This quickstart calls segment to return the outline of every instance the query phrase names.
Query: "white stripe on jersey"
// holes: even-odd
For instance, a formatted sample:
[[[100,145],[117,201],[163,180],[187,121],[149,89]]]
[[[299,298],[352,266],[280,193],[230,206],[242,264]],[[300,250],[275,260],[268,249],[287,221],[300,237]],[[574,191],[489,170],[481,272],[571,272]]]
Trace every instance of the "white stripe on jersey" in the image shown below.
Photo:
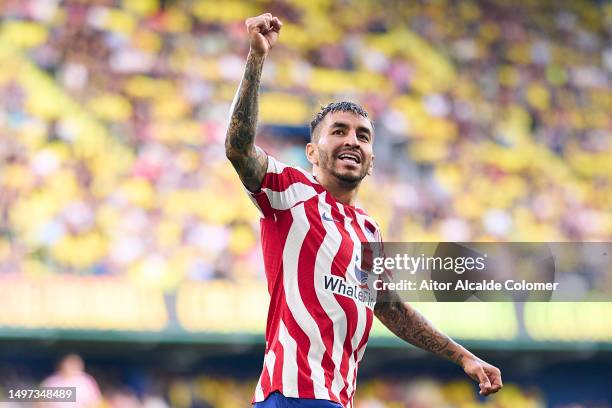
[[[283,254],[283,264],[284,270],[283,277],[285,298],[295,320],[302,330],[308,337],[310,341],[310,346],[307,357],[311,371],[315,398],[320,399],[330,399],[329,393],[326,387],[324,371],[321,364],[325,347],[317,324],[308,311],[304,304],[299,290],[298,279],[298,266],[299,254],[310,226],[304,206],[300,205],[292,208],[291,213],[293,220],[286,241],[291,245],[286,245]]]
[[[359,302],[355,302],[358,314],[357,325],[353,336],[351,339],[351,349],[356,350],[363,337],[367,318],[366,313],[366,306]],[[349,360],[349,370],[347,374],[347,379],[348,385],[347,392],[350,397],[353,394],[355,381],[355,371],[357,363],[354,357],[354,353],[351,353]],[[361,256],[361,241],[356,233],[352,224],[353,223],[345,223],[345,227],[351,238],[354,244],[352,259],[357,255]],[[337,203],[338,208],[343,215],[347,216],[343,204]],[[346,271],[347,275],[352,271]],[[354,265],[349,264],[349,268]]]
[[[298,378],[297,355],[297,343],[290,335],[283,321],[280,319],[279,326],[279,341],[283,347],[282,381],[282,393],[286,396],[290,396],[292,397],[299,396],[298,389]]]
[[[255,400],[260,401],[264,399],[264,395],[263,390],[261,383],[262,376],[260,376],[256,387],[255,394]],[[264,363],[265,365],[265,360]]]
[[[289,167],[300,172],[305,176],[313,183],[318,184],[318,181],[314,177],[314,176],[303,169],[299,167],[295,166],[288,166],[277,160],[272,156],[268,155],[268,162],[267,173],[271,173],[280,174],[285,168]]]
[[[264,360],[264,365],[267,370],[270,382],[272,385],[273,378],[273,374],[276,356],[273,350],[269,350],[265,355]],[[263,399],[264,397],[263,389],[261,384],[262,376],[260,376],[256,389],[255,396],[258,399]],[[262,374],[263,376],[263,371]]]
[[[265,362],[270,379],[270,384],[272,384],[273,379],[273,375],[276,357],[276,356],[273,350],[269,350],[266,356],[265,361]]]
[[[290,208],[299,203],[315,196],[317,193],[313,187],[299,181],[295,181],[282,191],[277,191],[262,186],[261,190],[266,194],[272,208],[278,210],[285,210]],[[313,175],[298,167],[288,166],[277,160],[272,156],[268,155],[268,164],[266,174],[273,174],[278,175],[282,173],[284,169],[289,168],[294,171],[299,171],[309,181],[314,184],[319,184]],[[262,209],[252,193],[244,186],[242,186],[251,200],[263,215]]]
[[[333,329],[334,335],[332,357],[335,369],[332,384],[332,392],[338,397],[345,384],[342,376],[340,370],[343,354],[343,347],[347,332],[347,318],[342,308],[335,298],[326,294],[321,280],[316,275],[315,282],[315,290],[322,307],[333,322]],[[333,260],[340,247],[341,241],[341,235],[335,222],[322,222],[326,232],[323,242],[316,256],[316,270],[331,273],[332,265]],[[331,206],[325,200],[327,193],[323,193],[319,197],[318,209],[320,214],[326,213],[331,215]],[[343,316],[334,316],[329,314],[330,310],[339,311]]]
[[[267,196],[272,208],[278,210],[285,210],[290,208],[302,201],[304,201],[317,195],[316,191],[312,186],[297,182],[292,184],[287,188],[281,192],[272,190],[267,188],[262,188],[262,190]]]

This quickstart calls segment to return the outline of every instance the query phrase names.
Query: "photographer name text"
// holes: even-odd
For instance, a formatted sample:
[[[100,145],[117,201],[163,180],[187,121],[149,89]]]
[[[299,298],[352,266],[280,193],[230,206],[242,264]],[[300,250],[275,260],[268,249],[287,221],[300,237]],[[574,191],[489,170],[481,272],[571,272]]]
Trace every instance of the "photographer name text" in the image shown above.
[[[468,291],[472,292],[479,291],[499,291],[503,290],[512,291],[553,291],[557,290],[559,282],[530,282],[523,280],[518,281],[510,279],[503,281],[487,280],[477,281],[459,280],[455,282],[442,282],[434,280],[423,280],[419,282],[404,279],[392,282],[387,282],[380,280],[374,281],[374,289],[379,290],[420,291]]]

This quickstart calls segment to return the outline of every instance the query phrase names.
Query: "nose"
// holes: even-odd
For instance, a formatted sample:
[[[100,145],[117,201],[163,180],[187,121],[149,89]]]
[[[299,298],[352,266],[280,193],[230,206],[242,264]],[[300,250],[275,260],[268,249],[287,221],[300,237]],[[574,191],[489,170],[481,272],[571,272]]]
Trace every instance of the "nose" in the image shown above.
[[[357,136],[357,134],[355,130],[350,130],[347,134],[347,135],[344,141],[344,144],[350,146],[359,146],[359,142]]]

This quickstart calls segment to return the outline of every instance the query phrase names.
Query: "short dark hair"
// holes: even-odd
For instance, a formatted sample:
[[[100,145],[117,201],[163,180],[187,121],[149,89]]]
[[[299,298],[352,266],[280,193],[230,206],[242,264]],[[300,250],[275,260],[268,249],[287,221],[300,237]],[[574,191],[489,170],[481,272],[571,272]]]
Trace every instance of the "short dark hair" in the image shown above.
[[[369,120],[373,128],[373,123],[369,117],[367,111],[363,107],[358,104],[352,102],[344,101],[339,102],[334,102],[330,103],[326,106],[322,106],[320,111],[314,117],[310,124],[310,137],[312,142],[313,140],[314,132],[317,127],[324,119],[329,113],[342,112],[349,112],[363,117]]]

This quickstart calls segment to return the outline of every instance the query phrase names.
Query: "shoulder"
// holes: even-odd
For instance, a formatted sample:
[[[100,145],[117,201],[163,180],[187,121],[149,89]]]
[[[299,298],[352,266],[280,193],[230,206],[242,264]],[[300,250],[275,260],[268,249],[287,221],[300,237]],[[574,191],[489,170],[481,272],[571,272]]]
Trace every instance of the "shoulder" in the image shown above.
[[[259,190],[255,192],[249,192],[250,196],[265,217],[270,216],[278,211],[288,210],[298,204],[321,194],[325,190],[310,173],[299,167],[287,165],[268,154],[268,166]]]
[[[374,218],[369,215],[366,211],[359,207],[355,207],[355,212],[358,221],[367,232],[377,241],[382,241],[382,239],[379,225]]]
[[[269,189],[275,191],[282,191],[296,184],[311,187],[318,193],[322,192],[323,188],[314,177],[314,176],[302,168],[297,166],[293,166],[282,162],[270,155],[268,155],[268,168],[262,184],[262,189]]]
[[[354,208],[355,212],[358,217],[368,221],[378,227],[378,225],[374,218],[367,213],[363,208],[356,206]]]
[[[268,173],[275,175],[278,175],[296,178],[307,182],[313,184],[319,184],[312,174],[308,173],[307,171],[302,168],[298,166],[293,166],[282,162],[271,155],[268,155]]]

